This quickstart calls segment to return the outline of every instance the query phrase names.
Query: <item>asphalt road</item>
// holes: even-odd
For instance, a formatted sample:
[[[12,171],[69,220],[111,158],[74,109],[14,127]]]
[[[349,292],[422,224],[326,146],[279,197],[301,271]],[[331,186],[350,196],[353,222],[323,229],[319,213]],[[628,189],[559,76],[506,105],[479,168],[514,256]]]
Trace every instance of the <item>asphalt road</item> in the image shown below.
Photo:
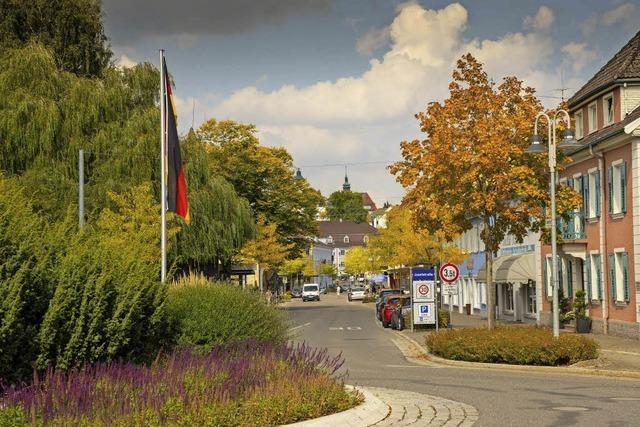
[[[320,302],[302,302],[298,300],[288,303],[286,309],[290,316],[294,339],[318,347],[326,347],[333,354],[342,353],[345,359],[346,383],[410,391],[440,396],[472,405],[479,411],[480,417],[476,426],[640,426],[640,381],[564,374],[532,373],[417,365],[407,361],[393,341],[399,339],[394,331],[383,329],[375,319],[372,304],[349,303],[344,295],[323,295]]]

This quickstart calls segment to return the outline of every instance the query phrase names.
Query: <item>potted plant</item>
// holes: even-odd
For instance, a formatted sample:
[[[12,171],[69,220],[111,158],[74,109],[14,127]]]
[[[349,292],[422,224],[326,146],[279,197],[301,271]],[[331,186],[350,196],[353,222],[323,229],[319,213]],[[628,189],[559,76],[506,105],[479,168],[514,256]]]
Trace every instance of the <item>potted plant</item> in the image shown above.
[[[576,292],[575,298],[573,302],[573,310],[575,315],[576,323],[576,333],[589,333],[591,330],[591,319],[586,315],[587,303],[585,298],[585,294],[584,290],[580,290]]]

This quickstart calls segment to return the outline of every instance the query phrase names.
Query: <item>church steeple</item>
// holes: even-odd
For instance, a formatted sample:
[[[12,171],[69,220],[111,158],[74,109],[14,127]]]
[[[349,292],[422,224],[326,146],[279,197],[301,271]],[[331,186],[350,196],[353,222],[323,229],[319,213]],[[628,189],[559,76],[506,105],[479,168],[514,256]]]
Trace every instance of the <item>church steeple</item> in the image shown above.
[[[348,179],[347,170],[347,166],[345,166],[345,178],[343,186],[343,191],[350,191],[351,187],[351,186]]]

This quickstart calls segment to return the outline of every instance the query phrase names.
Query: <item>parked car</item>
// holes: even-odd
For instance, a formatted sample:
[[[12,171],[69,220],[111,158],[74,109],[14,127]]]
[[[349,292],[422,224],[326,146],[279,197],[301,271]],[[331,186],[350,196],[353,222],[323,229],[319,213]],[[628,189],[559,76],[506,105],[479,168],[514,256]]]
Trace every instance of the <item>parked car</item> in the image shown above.
[[[376,312],[376,319],[381,321],[381,312],[383,307],[386,302],[385,298],[389,295],[400,295],[402,291],[395,289],[382,289],[378,294],[378,296],[375,302]]]
[[[319,287],[320,293],[323,294],[327,294],[327,285],[325,284],[320,284]]]
[[[411,309],[412,310],[411,298],[409,295],[401,296],[393,309],[390,322],[390,328],[398,330],[403,330],[405,326],[405,316],[410,314]]]
[[[384,328],[388,328],[390,325],[391,317],[395,307],[402,297],[403,296],[395,294],[391,294],[386,297],[387,299],[382,307],[381,314],[381,323]]]
[[[298,287],[294,287],[291,292],[292,298],[301,298],[302,296],[302,289]]]
[[[355,288],[351,288],[348,292],[348,301],[357,300],[363,300],[365,296],[365,289],[362,287],[353,287]]]
[[[304,302],[312,300],[320,301],[320,290],[318,284],[304,284],[302,290],[302,301]]]

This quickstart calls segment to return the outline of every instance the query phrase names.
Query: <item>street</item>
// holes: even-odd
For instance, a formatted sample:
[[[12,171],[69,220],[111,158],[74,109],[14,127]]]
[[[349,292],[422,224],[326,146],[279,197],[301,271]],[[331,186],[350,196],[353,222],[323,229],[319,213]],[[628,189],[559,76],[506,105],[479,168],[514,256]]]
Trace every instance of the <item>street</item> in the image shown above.
[[[479,411],[477,426],[559,426],[575,425],[596,426],[638,426],[640,422],[640,381],[632,380],[559,374],[501,371],[484,369],[454,368],[433,364],[429,366],[413,363],[407,360],[394,341],[403,341],[398,332],[383,329],[374,317],[374,305],[347,301],[346,295],[326,294],[319,303],[294,300],[285,306],[292,323],[291,330],[297,341],[304,341],[313,346],[328,348],[332,354],[342,353],[345,359],[346,382],[350,384],[408,391],[434,395],[471,405]]]

